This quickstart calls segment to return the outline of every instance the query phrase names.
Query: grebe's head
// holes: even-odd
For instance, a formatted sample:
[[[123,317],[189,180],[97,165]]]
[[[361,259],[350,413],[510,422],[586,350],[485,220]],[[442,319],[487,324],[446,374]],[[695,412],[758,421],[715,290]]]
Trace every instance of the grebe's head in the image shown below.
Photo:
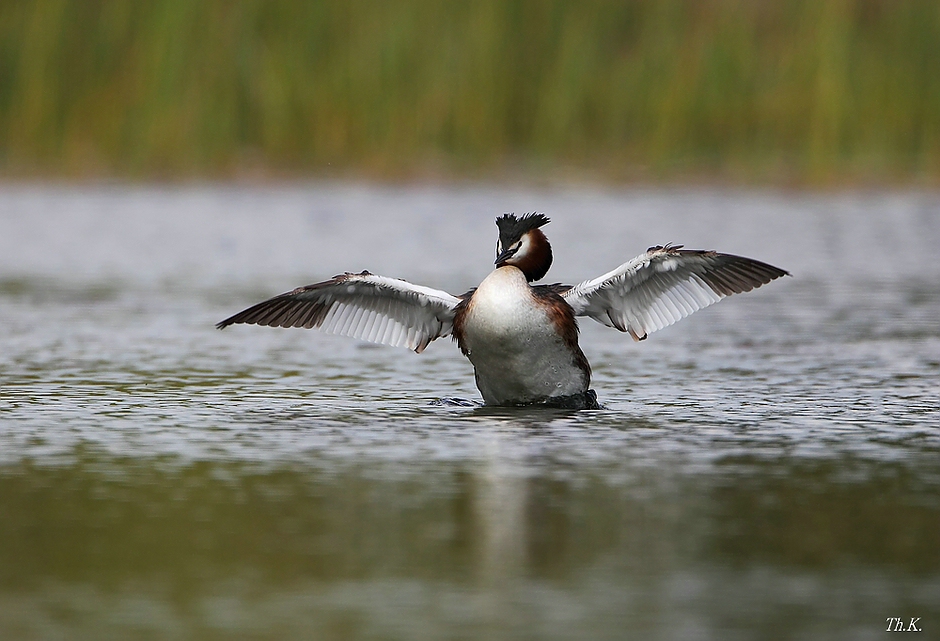
[[[509,265],[519,268],[525,275],[528,281],[540,280],[546,274],[552,263],[552,254],[551,247],[546,237],[539,228],[551,221],[544,215],[539,213],[530,213],[517,218],[514,214],[505,214],[495,219],[500,233],[497,245],[497,257],[495,263],[497,268]]]

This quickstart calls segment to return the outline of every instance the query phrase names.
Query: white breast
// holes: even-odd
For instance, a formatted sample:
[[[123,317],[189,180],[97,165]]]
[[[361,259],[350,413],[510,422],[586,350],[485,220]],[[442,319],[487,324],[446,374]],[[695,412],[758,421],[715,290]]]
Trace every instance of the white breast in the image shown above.
[[[532,403],[549,398],[584,393],[589,383],[587,374],[578,366],[573,353],[565,343],[551,319],[550,310],[535,297],[522,272],[515,267],[507,266],[495,270],[482,282],[473,295],[464,324],[463,333],[464,347],[469,350],[468,357],[475,367],[477,384],[486,404]]]

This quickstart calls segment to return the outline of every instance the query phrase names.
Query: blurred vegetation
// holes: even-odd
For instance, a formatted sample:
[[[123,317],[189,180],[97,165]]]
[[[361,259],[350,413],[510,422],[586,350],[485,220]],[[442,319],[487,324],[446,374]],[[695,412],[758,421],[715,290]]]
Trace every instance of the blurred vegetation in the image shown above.
[[[534,1],[239,1],[6,0],[0,4],[0,171],[9,176],[223,177],[255,172],[265,175],[365,175],[386,177],[568,173],[618,180],[705,179],[814,183],[879,180],[935,184],[940,176],[940,2],[932,1],[659,1],[653,2]]]

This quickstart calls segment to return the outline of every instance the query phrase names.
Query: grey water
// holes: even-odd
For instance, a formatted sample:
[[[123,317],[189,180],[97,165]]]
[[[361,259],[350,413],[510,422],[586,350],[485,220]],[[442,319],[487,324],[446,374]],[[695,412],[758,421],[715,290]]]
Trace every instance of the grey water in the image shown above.
[[[81,186],[34,184],[0,186],[0,639],[882,639],[894,616],[937,638],[940,622],[940,194],[925,192],[853,192],[826,194],[756,191],[512,187],[488,185],[426,187],[313,182],[307,185]],[[575,282],[597,276],[656,244],[678,243],[753,257],[790,270],[793,276],[703,310],[639,343],[587,319],[581,323],[581,344],[593,367],[601,411],[499,410],[439,402],[443,399],[479,400],[470,366],[448,338],[434,342],[422,355],[305,330],[238,326],[219,332],[214,323],[262,299],[346,271],[367,270],[462,294],[493,268],[497,214],[544,211],[556,258],[546,282]]]

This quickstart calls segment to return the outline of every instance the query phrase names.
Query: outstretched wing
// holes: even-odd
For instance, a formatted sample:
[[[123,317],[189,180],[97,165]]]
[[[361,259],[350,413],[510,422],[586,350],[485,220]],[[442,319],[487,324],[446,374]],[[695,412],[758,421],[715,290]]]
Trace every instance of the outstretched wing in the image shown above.
[[[326,281],[302,287],[257,304],[217,324],[219,330],[238,322],[276,327],[319,328],[326,332],[394,346],[405,346],[419,353],[432,341],[451,332],[455,307],[461,300],[446,292],[413,284],[403,280],[379,276],[364,271],[358,274],[346,273]]]
[[[784,270],[753,259],[710,251],[685,250],[680,246],[651,247],[646,253],[595,279],[580,283],[561,295],[573,307],[577,315],[590,317],[603,324],[631,334],[635,340],[642,340],[650,333],[668,326],[679,320],[732,294],[746,292],[787,274]]]

